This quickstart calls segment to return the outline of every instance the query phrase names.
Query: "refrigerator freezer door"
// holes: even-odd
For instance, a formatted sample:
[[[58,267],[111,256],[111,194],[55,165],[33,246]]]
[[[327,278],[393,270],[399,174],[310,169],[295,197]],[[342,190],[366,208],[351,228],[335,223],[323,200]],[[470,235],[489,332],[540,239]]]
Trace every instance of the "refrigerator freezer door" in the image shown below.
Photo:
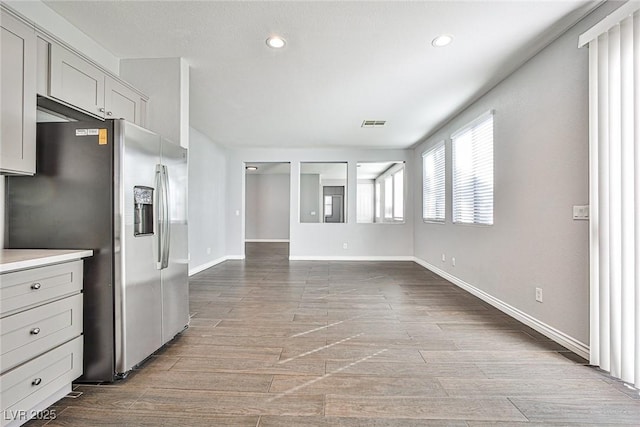
[[[187,212],[187,181],[188,177],[187,160],[187,150],[167,140],[162,141],[162,162],[165,167],[167,188],[169,229],[168,234],[169,247],[165,259],[166,268],[162,269],[162,299],[163,303],[162,330],[162,340],[164,344],[170,340],[187,326],[189,322],[188,287],[188,245]]]
[[[41,123],[37,124],[37,174],[32,177],[8,177],[6,205],[8,248],[93,249],[94,255],[84,260],[84,374],[79,381],[112,381],[114,372],[113,255],[113,142],[113,129],[110,122]],[[103,131],[106,138],[98,136]]]
[[[162,296],[160,271],[157,267],[159,230],[158,221],[158,209],[160,194],[158,186],[157,166],[160,162],[160,137],[152,132],[121,120],[115,120],[115,134],[119,137],[116,145],[115,168],[120,172],[115,175],[117,192],[115,212],[116,218],[115,246],[116,250],[116,302],[115,306],[116,312],[116,373],[125,373],[148,357],[162,345]],[[149,208],[154,218],[150,219],[153,226],[152,233],[141,234],[136,232],[135,188],[144,188],[151,189],[153,194],[147,194],[154,206]]]

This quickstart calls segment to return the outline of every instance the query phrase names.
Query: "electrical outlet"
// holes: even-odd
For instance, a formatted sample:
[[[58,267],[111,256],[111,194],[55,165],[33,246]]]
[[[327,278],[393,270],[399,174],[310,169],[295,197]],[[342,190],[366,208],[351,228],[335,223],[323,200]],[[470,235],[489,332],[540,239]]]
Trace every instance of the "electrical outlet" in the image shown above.
[[[212,254],[211,253],[211,249],[210,247],[206,249],[207,256],[208,255]]]
[[[343,249],[348,249],[348,243],[344,242],[346,243],[343,243]]]
[[[451,260],[451,265],[454,266],[456,265],[456,261],[455,257],[452,257]]]
[[[536,301],[542,303],[543,301],[543,292],[542,288],[536,288],[535,291],[535,297]]]
[[[446,262],[446,255],[443,253],[441,256],[441,260],[442,262]]]

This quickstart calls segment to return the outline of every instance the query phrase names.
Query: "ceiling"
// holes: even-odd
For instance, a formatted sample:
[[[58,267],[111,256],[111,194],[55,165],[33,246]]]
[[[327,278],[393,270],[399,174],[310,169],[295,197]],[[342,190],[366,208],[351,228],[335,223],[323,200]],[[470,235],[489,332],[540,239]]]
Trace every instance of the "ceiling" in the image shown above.
[[[255,1],[44,1],[47,5],[119,58],[184,57],[190,65],[190,124],[216,142],[228,147],[324,147],[407,148],[420,141],[522,64],[596,5],[593,1],[564,0],[560,1]],[[430,42],[443,32],[454,36],[453,44],[443,48],[434,48]],[[282,50],[266,47],[265,39],[272,34],[282,35],[287,43]],[[386,120],[385,127],[361,128],[362,120]]]

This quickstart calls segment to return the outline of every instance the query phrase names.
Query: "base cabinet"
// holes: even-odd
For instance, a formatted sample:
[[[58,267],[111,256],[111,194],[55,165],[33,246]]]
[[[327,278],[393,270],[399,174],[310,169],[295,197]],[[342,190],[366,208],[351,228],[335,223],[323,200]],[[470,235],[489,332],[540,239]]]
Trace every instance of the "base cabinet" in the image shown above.
[[[0,401],[2,413],[1,427],[20,426],[70,391],[72,382],[83,374],[82,275],[82,260],[6,273],[0,275]]]
[[[2,385],[1,398],[3,409],[2,426],[19,425],[36,416],[38,412],[38,405],[60,390],[70,385],[72,381],[82,375],[82,365],[83,343],[82,337],[80,336],[0,376],[0,381]]]

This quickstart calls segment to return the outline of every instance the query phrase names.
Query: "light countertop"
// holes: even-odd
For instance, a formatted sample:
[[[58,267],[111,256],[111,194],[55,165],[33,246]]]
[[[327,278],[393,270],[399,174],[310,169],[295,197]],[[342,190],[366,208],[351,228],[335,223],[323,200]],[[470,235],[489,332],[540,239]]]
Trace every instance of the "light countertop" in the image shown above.
[[[61,250],[39,249],[2,249],[0,252],[0,273],[6,273],[29,268],[41,267],[46,265],[77,260],[94,255],[92,250]]]

